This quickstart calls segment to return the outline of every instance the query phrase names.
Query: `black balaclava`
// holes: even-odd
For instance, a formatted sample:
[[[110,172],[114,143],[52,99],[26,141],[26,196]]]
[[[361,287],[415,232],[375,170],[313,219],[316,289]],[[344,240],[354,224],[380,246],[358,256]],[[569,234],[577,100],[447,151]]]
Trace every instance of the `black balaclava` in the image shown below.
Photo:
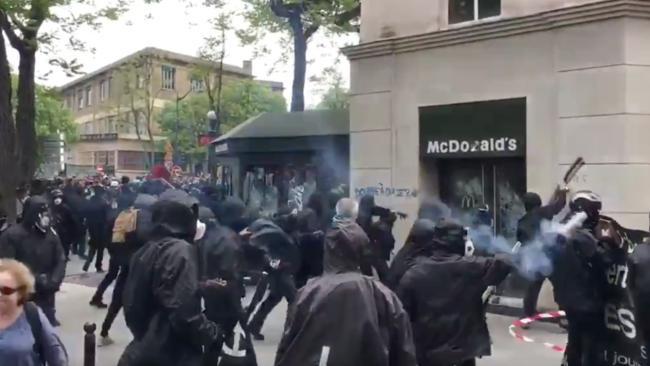
[[[22,224],[29,229],[44,234],[48,232],[52,223],[52,221],[47,200],[41,196],[33,196],[26,201],[23,212],[23,220]]]
[[[453,220],[450,219],[446,220],[442,220],[436,225],[434,237],[434,245],[437,250],[442,250],[446,252],[464,256],[466,249],[466,243],[467,231],[461,224]]]
[[[537,193],[531,192],[529,192],[524,195],[522,199],[526,212],[530,212],[532,210],[536,208],[541,207],[542,203],[542,201],[540,197]]]
[[[192,209],[181,203],[173,201],[159,201],[152,206],[152,223],[153,225],[152,236],[160,238],[167,237],[172,237],[184,240],[189,243],[193,243],[195,237],[197,226],[197,219]]]

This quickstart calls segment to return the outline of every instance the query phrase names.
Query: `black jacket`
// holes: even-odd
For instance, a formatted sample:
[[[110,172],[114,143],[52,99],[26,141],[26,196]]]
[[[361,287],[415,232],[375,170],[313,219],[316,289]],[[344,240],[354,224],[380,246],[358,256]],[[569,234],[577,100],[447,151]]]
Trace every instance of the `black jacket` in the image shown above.
[[[70,243],[74,241],[80,229],[80,224],[76,216],[65,201],[57,205],[52,204],[52,212],[54,220],[54,228],[62,243]]]
[[[436,250],[431,257],[420,257],[401,279],[397,293],[410,317],[420,366],[452,365],[481,356],[490,355],[490,338],[481,296],[489,286],[496,285],[505,279],[510,270],[510,266],[503,258],[467,257]]]
[[[29,198],[23,214],[24,219],[21,223],[10,227],[0,238],[0,258],[12,258],[22,262],[30,269],[36,280],[36,293],[52,293],[58,291],[63,281],[65,274],[65,257],[59,238],[51,227],[44,233],[35,227],[39,214],[48,210],[47,200],[39,196]]]
[[[414,346],[408,317],[396,295],[377,281],[359,273],[359,264],[367,237],[361,228],[354,222],[342,223],[328,231],[326,238],[325,269],[323,276],[311,280],[298,293],[296,300],[290,307],[282,339],[277,352],[275,366],[318,366],[324,357],[328,365],[347,366],[416,366]]]
[[[537,237],[540,232],[541,224],[544,220],[549,221],[563,209],[566,203],[566,193],[558,190],[556,191],[552,200],[548,205],[534,208],[529,211],[518,221],[517,232],[517,240],[524,245],[528,244]]]
[[[107,219],[109,218],[110,205],[104,199],[104,195],[99,195],[94,196],[87,202],[85,214],[86,222],[90,239],[90,245],[107,245],[110,240],[108,233],[110,229],[107,223]]]
[[[216,324],[208,320],[201,310],[201,302],[199,288],[198,249],[187,241],[194,237],[196,229],[196,216],[192,210],[179,202],[157,202],[152,208],[152,239],[134,254],[131,261],[129,274],[124,293],[124,311],[126,322],[134,337],[133,341],[128,345],[119,362],[120,366],[140,365],[145,366],[193,366],[201,364],[202,354],[202,347],[210,348],[220,342],[220,331]]]
[[[205,302],[205,313],[209,319],[223,326],[225,331],[231,331],[236,325],[238,320],[242,317],[243,311],[241,304],[241,298],[245,294],[241,274],[243,263],[243,252],[240,238],[235,232],[228,228],[215,223],[209,224],[204,237],[197,243],[200,252],[201,270],[201,282],[212,280],[220,280],[225,281],[224,287],[214,286],[206,287],[202,290]]]
[[[422,257],[427,257],[433,255],[433,242],[435,227],[435,223],[428,219],[418,219],[414,224],[408,236],[405,244],[398,252],[392,260],[388,275],[388,284],[392,289],[396,288],[404,274],[414,265],[417,258]]]
[[[560,236],[556,245],[552,247],[553,272],[549,278],[553,285],[555,300],[562,309],[568,311],[576,311],[592,313],[600,313],[604,310],[607,281],[605,277],[609,260],[600,250],[597,239],[588,231],[583,229],[579,231],[569,239]]]

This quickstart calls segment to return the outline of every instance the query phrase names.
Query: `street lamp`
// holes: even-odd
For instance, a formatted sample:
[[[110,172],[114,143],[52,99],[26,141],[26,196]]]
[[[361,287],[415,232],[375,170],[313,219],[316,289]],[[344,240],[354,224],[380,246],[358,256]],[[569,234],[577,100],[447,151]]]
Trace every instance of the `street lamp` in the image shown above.
[[[212,143],[219,135],[220,126],[219,123],[219,118],[218,114],[214,110],[210,110],[207,114],[207,118],[209,123],[209,128],[208,132],[210,139],[210,143],[208,146],[208,172],[212,178],[214,170],[215,164],[215,151]]]

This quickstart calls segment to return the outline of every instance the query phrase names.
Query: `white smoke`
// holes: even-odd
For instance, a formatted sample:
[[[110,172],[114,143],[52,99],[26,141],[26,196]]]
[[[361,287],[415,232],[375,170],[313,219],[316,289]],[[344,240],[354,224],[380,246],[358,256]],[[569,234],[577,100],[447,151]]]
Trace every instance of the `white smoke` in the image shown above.
[[[571,237],[576,229],[580,228],[587,218],[585,213],[581,212],[572,216],[568,222],[564,223],[546,220],[542,221],[538,234],[532,242],[524,243],[514,254],[515,242],[500,235],[495,235],[492,227],[485,225],[476,225],[474,218],[470,215],[464,215],[460,218],[451,217],[468,227],[468,234],[478,251],[488,255],[507,254],[512,256],[513,263],[520,275],[530,280],[551,276],[553,272],[553,257],[556,251],[559,239]],[[448,208],[449,212],[454,212]]]

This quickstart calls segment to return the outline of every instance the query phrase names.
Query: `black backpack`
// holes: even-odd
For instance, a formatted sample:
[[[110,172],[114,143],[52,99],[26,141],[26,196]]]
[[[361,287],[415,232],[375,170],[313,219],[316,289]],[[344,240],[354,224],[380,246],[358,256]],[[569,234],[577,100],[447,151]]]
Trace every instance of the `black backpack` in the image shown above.
[[[32,302],[27,302],[24,306],[25,315],[30,326],[31,330],[34,340],[34,345],[35,363],[38,365],[45,365],[44,351],[43,346],[43,328],[40,317],[38,307]]]

